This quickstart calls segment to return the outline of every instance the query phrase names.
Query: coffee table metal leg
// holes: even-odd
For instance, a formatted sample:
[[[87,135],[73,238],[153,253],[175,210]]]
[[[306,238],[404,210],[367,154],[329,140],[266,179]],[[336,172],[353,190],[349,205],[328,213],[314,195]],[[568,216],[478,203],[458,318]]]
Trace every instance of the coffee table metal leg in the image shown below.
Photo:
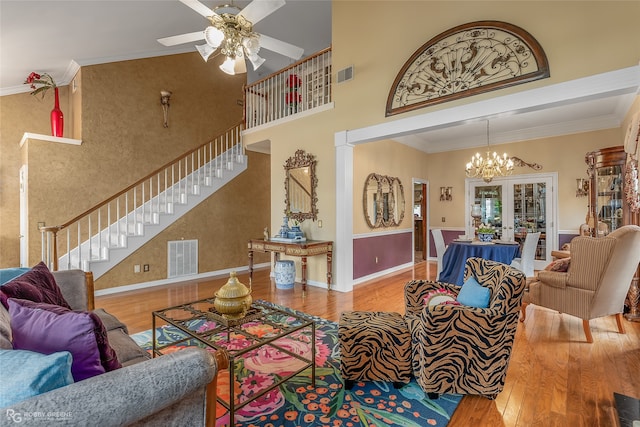
[[[316,358],[316,333],[315,322],[311,322],[312,334],[311,340],[312,344],[312,377],[311,381],[312,387],[316,386],[315,382],[316,374],[316,362],[315,364]]]
[[[232,359],[229,365],[229,374],[230,376],[229,381],[230,393],[229,402],[230,426],[235,426],[235,404],[234,381],[234,373],[235,363]]]

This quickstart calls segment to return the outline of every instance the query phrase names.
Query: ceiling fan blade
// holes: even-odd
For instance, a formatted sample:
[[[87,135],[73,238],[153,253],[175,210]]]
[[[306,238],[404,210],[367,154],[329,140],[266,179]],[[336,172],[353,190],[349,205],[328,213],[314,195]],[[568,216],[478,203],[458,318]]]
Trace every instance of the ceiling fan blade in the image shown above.
[[[246,6],[239,14],[253,24],[255,24],[281,7],[285,5],[285,0],[254,0]]]
[[[305,50],[299,47],[277,39],[267,36],[261,33],[259,41],[261,47],[291,58],[297,60],[301,58]]]
[[[204,31],[198,31],[196,32],[190,33],[157,39],[157,41],[165,46],[172,46],[202,40],[204,39]]]
[[[197,0],[178,0],[196,12],[205,17],[209,17],[213,15],[214,13],[212,10]]]

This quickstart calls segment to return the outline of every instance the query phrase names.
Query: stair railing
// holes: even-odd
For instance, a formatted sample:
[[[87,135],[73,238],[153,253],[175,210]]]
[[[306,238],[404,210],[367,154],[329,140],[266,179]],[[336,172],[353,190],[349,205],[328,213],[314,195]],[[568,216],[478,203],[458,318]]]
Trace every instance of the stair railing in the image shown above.
[[[40,227],[42,259],[53,271],[58,270],[59,252],[66,254],[66,269],[79,268],[88,271],[90,262],[105,259],[110,248],[126,247],[128,236],[143,234],[145,225],[159,223],[159,214],[172,214],[176,204],[185,204],[190,194],[199,195],[201,185],[210,185],[214,179],[221,178],[224,169],[233,169],[233,162],[243,162],[245,153],[241,135],[244,125],[238,124],[216,138],[185,153],[178,158],[155,170],[124,189],[70,220],[60,225]]]
[[[245,126],[247,130],[281,119],[323,106],[332,102],[331,85],[331,48],[329,47],[297,62],[263,79],[246,86],[244,94],[244,102]]]

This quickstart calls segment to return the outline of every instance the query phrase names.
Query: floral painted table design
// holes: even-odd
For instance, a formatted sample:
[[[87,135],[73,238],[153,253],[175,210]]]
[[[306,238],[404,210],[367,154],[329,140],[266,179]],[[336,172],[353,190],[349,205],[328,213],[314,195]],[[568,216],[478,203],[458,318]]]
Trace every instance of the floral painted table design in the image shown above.
[[[176,350],[177,346],[184,342],[217,351],[226,351],[229,356],[228,376],[221,373],[219,383],[218,403],[228,410],[231,425],[235,425],[235,416],[238,411],[248,412],[261,410],[262,405],[274,405],[273,399],[283,398],[277,387],[310,369],[311,387],[315,388],[316,370],[316,331],[314,321],[308,317],[286,311],[258,301],[253,303],[244,318],[236,320],[225,319],[214,307],[214,297],[153,312],[153,356],[162,355]],[[168,324],[180,330],[172,339],[156,340],[156,328]]]

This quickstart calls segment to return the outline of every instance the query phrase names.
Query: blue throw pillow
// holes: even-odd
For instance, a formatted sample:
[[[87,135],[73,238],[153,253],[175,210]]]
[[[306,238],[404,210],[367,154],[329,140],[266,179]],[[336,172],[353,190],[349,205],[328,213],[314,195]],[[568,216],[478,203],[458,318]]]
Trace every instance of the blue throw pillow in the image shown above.
[[[457,300],[462,305],[480,308],[487,308],[489,304],[491,293],[489,288],[486,288],[480,285],[474,277],[469,277],[464,283],[458,295]]]
[[[68,352],[58,352],[48,355],[22,350],[0,350],[0,364],[4,373],[2,377],[2,387],[0,387],[0,407],[4,408],[26,399],[73,383],[73,378],[71,373],[72,355]]]

